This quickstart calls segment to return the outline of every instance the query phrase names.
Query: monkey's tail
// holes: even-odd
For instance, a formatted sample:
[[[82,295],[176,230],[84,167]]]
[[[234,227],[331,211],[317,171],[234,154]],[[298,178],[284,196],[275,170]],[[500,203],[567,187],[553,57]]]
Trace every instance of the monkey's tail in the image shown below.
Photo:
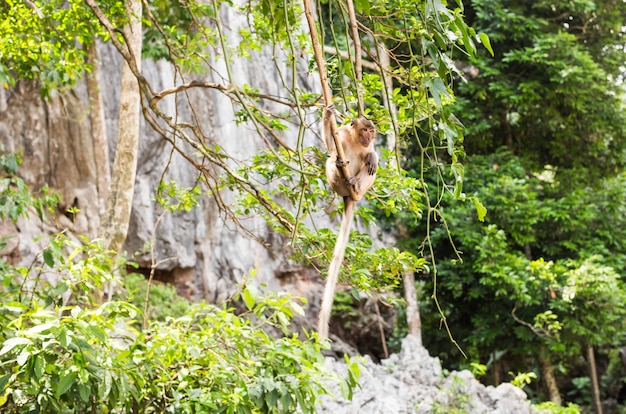
[[[349,196],[344,198],[345,209],[333,253],[333,256],[329,266],[327,279],[322,302],[319,314],[318,323],[318,333],[320,340],[324,340],[328,338],[329,328],[329,323],[339,271],[344,257],[345,251],[349,237],[351,225],[353,219],[355,203]]]

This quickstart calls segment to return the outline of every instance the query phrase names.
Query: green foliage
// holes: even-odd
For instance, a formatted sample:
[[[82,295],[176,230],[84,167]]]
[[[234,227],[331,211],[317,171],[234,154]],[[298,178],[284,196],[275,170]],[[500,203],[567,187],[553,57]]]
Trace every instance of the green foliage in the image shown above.
[[[60,201],[59,195],[52,192],[45,185],[41,190],[41,196],[34,197],[25,183],[22,178],[17,175],[18,166],[22,163],[19,154],[9,153],[4,153],[0,155],[0,168],[2,169],[0,173],[0,218],[5,219],[9,219],[15,223],[19,217],[29,217],[29,207],[33,207],[42,221],[46,212],[54,208]]]
[[[192,304],[184,298],[178,295],[176,288],[170,285],[162,283],[155,283],[154,280],[150,287],[147,319],[157,321],[165,321],[168,317],[176,319],[183,316],[188,313]],[[138,308],[144,309],[147,286],[147,280],[142,274],[132,273],[124,276],[124,287],[126,291],[128,301]]]
[[[568,403],[566,407],[553,402],[549,401],[538,404],[532,406],[537,410],[539,414],[579,414],[582,412],[580,407],[577,405],[572,403]]]
[[[626,13],[623,7],[617,7],[609,0],[560,2],[473,0],[468,4],[469,23],[489,35],[493,43],[495,58],[479,52],[468,64],[479,70],[476,78],[458,85],[456,109],[467,128],[466,150],[473,154],[488,154],[505,145],[517,155],[531,161],[535,172],[547,165],[552,165],[566,189],[575,189],[581,182],[592,185],[607,174],[612,174],[623,164],[626,139],[626,120],[623,109],[622,88],[614,81],[622,75],[622,70],[614,63],[624,61],[624,50],[615,44],[623,44]]]
[[[345,393],[350,394],[358,379],[358,366],[352,367],[346,380],[333,377],[324,371],[319,344],[311,339],[302,341],[288,331],[291,317],[304,312],[296,301],[285,295],[258,297],[245,288],[243,293],[250,315],[235,315],[232,310],[203,304],[187,306],[179,317],[158,317],[142,332],[135,329],[142,313],[136,306],[122,299],[101,304],[95,304],[91,294],[112,279],[113,269],[112,255],[86,240],[78,244],[59,234],[42,253],[42,267],[21,268],[3,267],[1,292],[4,299],[0,307],[0,336],[3,344],[0,350],[0,406],[5,413],[40,412],[135,412],[139,405],[147,412],[198,413],[202,412],[251,413],[314,412],[318,394],[326,392],[325,380],[339,381]],[[172,299],[172,292],[152,287],[160,297],[152,304],[159,307],[164,299]],[[263,327],[281,328],[287,335],[275,339]]]
[[[198,198],[200,195],[200,188],[196,186],[192,188],[178,188],[177,184],[174,181],[166,182],[161,181],[157,187],[156,198],[157,203],[166,210],[170,212],[181,211],[189,211],[194,207],[198,205]]]
[[[626,299],[626,288],[622,279],[625,250],[612,241],[621,233],[620,226],[609,228],[622,220],[621,210],[610,199],[624,199],[624,187],[616,187],[617,177],[607,180],[596,188],[581,187],[572,193],[557,197],[561,189],[549,170],[537,175],[528,174],[519,158],[504,152],[485,157],[469,157],[464,189],[484,202],[490,208],[484,224],[473,218],[475,213],[471,205],[444,199],[441,211],[445,211],[446,225],[431,229],[434,250],[439,259],[437,289],[450,324],[473,361],[490,361],[493,354],[502,351],[510,365],[520,372],[532,371],[535,367],[529,358],[533,358],[544,345],[550,349],[552,358],[565,370],[576,369],[580,363],[580,355],[588,344],[601,349],[619,344],[623,337],[625,312],[622,305]],[[463,359],[446,350],[451,348],[448,340],[431,328],[439,325],[438,317],[432,315],[432,304],[424,301],[421,305],[426,346],[463,364]],[[457,252],[450,246],[449,237],[454,240]],[[460,251],[463,262],[456,259]],[[570,228],[582,229],[575,233]]]
[[[154,286],[149,308],[155,311],[151,322],[141,330],[138,321],[144,319],[139,306],[132,304],[134,294],[147,288],[142,276],[129,276],[123,280],[114,277],[117,268],[129,265],[112,252],[103,250],[100,243],[81,238],[75,241],[63,233],[49,237],[47,245],[29,267],[15,267],[3,262],[0,271],[2,301],[0,311],[0,407],[3,413],[53,412],[134,413],[140,407],[144,412],[175,413],[287,413],[296,412],[314,413],[318,396],[327,392],[327,381],[338,381],[345,398],[350,398],[360,375],[359,366],[348,359],[348,378],[342,379],[325,371],[320,345],[314,336],[303,340],[289,330],[292,316],[305,314],[297,299],[283,294],[260,295],[250,286],[244,287],[240,294],[249,311],[237,316],[233,310],[200,303],[192,305],[177,297],[173,288]],[[123,281],[131,297],[119,296],[112,302],[98,303],[94,295],[111,283],[123,290]],[[184,199],[188,193],[168,186],[170,196]],[[2,158],[4,164],[17,166],[17,158]],[[176,209],[185,208],[186,203],[178,203]],[[31,201],[25,197],[25,212]],[[268,333],[281,331],[282,337]]]
[[[511,384],[519,388],[523,388],[524,386],[529,385],[532,381],[537,379],[537,375],[533,372],[518,372],[517,374],[513,374],[513,372],[509,372],[509,375],[513,376],[513,379],[511,380]]]
[[[471,362],[470,365],[470,369],[473,375],[477,378],[481,377],[485,375],[487,371],[487,367],[486,365],[475,362]]]
[[[81,0],[66,0],[33,0],[27,3],[19,0],[9,0],[0,4],[0,38],[5,39],[0,45],[0,87],[14,86],[18,79],[38,80],[42,96],[49,96],[54,89],[74,84],[89,68],[85,63],[85,51],[83,47],[93,43],[95,36],[104,34],[94,17]],[[121,22],[125,12],[122,1],[112,1],[105,4],[104,9]]]
[[[434,414],[462,414],[472,412],[473,408],[471,399],[471,395],[463,391],[466,386],[465,381],[460,377],[452,373],[452,380],[451,387],[446,389],[447,398],[443,401],[436,401],[432,406],[430,411]]]

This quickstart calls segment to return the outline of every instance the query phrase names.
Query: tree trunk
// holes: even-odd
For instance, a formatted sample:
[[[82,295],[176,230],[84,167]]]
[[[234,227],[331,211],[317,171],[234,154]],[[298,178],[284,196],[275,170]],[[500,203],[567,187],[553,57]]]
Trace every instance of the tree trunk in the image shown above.
[[[386,137],[386,146],[388,151],[395,154],[396,148],[396,135],[395,131],[397,116],[397,109],[391,98],[393,95],[393,81],[390,75],[390,60],[388,51],[383,44],[377,43],[377,52],[381,67],[382,76],[385,86],[385,90],[383,94],[383,103],[388,109],[392,119],[392,126],[389,130]],[[404,293],[406,304],[406,309],[408,332],[416,338],[421,346],[422,345],[421,326],[421,321],[415,286],[415,279],[414,272],[406,272],[403,276]],[[397,168],[396,157],[390,158],[390,167]]]
[[[120,252],[127,235],[133,198],[137,161],[140,108],[140,98],[138,82],[125,60],[122,64],[122,75],[120,99],[120,111],[118,140],[115,154],[110,191],[108,196],[100,230],[100,234],[105,248]],[[134,55],[138,71],[141,71],[141,54],[142,36],[141,21],[142,5],[140,0],[126,0],[126,6],[129,17],[129,24],[125,29],[126,37],[130,43],[128,46],[130,53]]]
[[[497,386],[502,382],[501,375],[501,362],[499,358],[498,357],[498,352],[493,350],[492,355],[493,361],[494,381],[494,385]]]
[[[421,326],[421,322],[415,286],[414,272],[406,272],[403,277],[403,282],[405,295],[408,333],[416,337],[420,345],[422,345]]]
[[[86,78],[87,92],[89,100],[89,110],[94,152],[94,156],[97,179],[96,183],[98,192],[99,210],[101,216],[104,211],[105,202],[107,199],[111,177],[110,172],[108,146],[108,139],[105,126],[105,121],[103,101],[100,87],[99,62],[96,44],[94,41],[87,49],[87,61],[92,67],[91,72],[87,74]]]
[[[591,381],[591,386],[592,402],[594,409],[595,414],[602,414],[602,408],[600,396],[600,392],[595,359],[594,350],[592,346],[587,346],[587,361],[589,370],[589,374]]]
[[[538,359],[541,378],[548,395],[548,399],[560,406],[562,402],[552,365],[550,361],[547,349],[543,345],[540,350]]]
[[[620,358],[622,365],[623,369],[626,370],[626,347],[621,347],[619,351]]]

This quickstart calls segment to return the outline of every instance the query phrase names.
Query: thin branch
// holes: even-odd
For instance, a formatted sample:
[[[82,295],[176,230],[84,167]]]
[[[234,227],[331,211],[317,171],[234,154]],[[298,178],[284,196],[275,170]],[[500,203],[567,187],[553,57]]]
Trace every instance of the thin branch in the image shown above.
[[[347,6],[350,22],[351,34],[354,44],[356,87],[358,102],[358,110],[359,116],[363,116],[364,112],[364,101],[362,87],[362,68],[361,45],[353,1],[351,0],[347,0]]]
[[[32,8],[39,18],[40,19],[44,19],[44,16],[40,8],[36,5],[30,0],[24,0],[24,1],[28,6]]]
[[[200,88],[215,89],[227,94],[240,90],[234,85],[225,85],[213,82],[206,82],[195,80],[191,81],[175,87],[162,90],[153,94],[153,100],[159,101],[169,95],[181,92],[194,88]],[[316,103],[306,104],[298,103],[298,104],[287,101],[271,95],[258,93],[245,92],[245,95],[252,97],[271,101],[291,108],[295,108],[299,106],[304,107],[314,107],[318,105]]]
[[[348,52],[337,49],[335,47],[324,45],[323,48],[324,53],[338,56],[345,60],[349,60],[350,56]],[[370,61],[362,61],[361,63],[362,67],[364,67],[372,71],[379,73],[381,72],[380,66]]]
[[[293,231],[294,224],[286,218],[284,214],[276,209],[269,200],[265,198],[260,190],[248,180],[235,173],[220,156],[212,153],[201,143],[191,138],[183,126],[172,121],[171,117],[169,117],[162,113],[155,104],[149,106],[157,117],[165,121],[169,128],[178,133],[180,137],[199,153],[204,156],[213,164],[219,167],[223,170],[234,180],[240,185],[242,189],[250,194],[258,200],[261,205],[285,227],[289,231]],[[173,145],[175,144],[173,140],[151,115],[145,106],[143,111],[146,119],[154,129],[158,133],[165,139]],[[190,162],[190,157],[186,155],[184,151],[176,147],[179,153]],[[197,132],[197,129],[193,126],[192,131]]]
[[[385,359],[389,358],[388,348],[387,347],[383,324],[383,320],[379,310],[378,301],[379,300],[375,299],[374,302],[375,311],[377,316],[377,322],[379,330],[382,345],[385,358]]]
[[[542,328],[538,328],[519,318],[515,313],[517,309],[517,305],[512,309],[511,314],[514,320],[518,323],[528,328],[535,334],[539,337],[542,338],[547,337],[551,337],[550,333],[546,330]]]
[[[94,14],[107,31],[111,39],[111,41],[126,62],[132,73],[136,77],[141,89],[143,89],[144,94],[148,97],[154,96],[151,86],[141,73],[138,67],[136,58],[133,52],[128,45],[130,44],[125,33],[119,29],[115,28],[111,22],[102,11],[96,3],[95,0],[85,0],[86,4],[91,8]],[[119,40],[117,36],[120,33],[126,43],[127,47],[124,46]]]
[[[150,292],[151,285],[153,280],[156,269],[163,263],[172,260],[176,259],[178,257],[169,257],[156,262],[155,261],[156,254],[155,256],[154,246],[156,242],[156,231],[160,222],[164,216],[166,212],[165,211],[160,214],[155,223],[153,227],[151,241],[151,263],[150,272],[148,280],[146,289],[146,293],[144,305],[144,310],[143,321],[144,329],[147,329],[149,321],[148,316],[148,312]]]

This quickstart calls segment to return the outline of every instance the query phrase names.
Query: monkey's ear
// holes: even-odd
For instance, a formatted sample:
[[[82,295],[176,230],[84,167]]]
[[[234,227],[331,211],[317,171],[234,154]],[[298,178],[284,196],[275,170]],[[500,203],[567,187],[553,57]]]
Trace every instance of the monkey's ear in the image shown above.
[[[350,125],[353,127],[354,127],[358,120],[357,118],[353,118],[351,121]]]

